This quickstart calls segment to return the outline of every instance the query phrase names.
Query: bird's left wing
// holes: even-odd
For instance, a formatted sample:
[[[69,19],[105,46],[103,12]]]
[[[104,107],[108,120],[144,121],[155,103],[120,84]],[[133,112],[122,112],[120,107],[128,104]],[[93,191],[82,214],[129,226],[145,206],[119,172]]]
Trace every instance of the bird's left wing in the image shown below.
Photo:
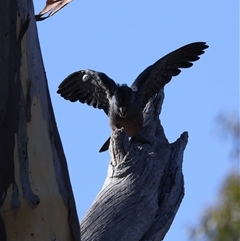
[[[131,87],[133,90],[139,92],[143,99],[143,105],[145,106],[148,101],[151,97],[157,93],[171,80],[173,76],[177,76],[181,72],[180,68],[188,68],[192,66],[194,61],[197,61],[200,57],[198,56],[204,53],[204,49],[208,48],[205,42],[195,42],[184,46],[168,54],[156,62],[152,65],[146,68],[136,79],[133,83]]]
[[[109,99],[112,95],[116,88],[116,83],[105,74],[100,72],[98,72],[91,70],[82,70],[73,73],[66,78],[61,83],[58,88],[57,93],[61,95],[64,99],[69,100],[72,102],[80,101],[82,103],[86,103],[91,106],[95,108],[103,109],[107,115],[108,114],[109,106]]]

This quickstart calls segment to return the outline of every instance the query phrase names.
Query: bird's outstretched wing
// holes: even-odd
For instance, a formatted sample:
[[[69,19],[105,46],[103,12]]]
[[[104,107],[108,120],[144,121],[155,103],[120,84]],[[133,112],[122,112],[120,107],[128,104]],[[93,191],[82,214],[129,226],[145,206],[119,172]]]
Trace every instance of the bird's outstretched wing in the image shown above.
[[[204,49],[208,48],[205,42],[195,42],[184,46],[168,54],[156,62],[152,65],[146,68],[136,79],[133,83],[131,87],[134,91],[138,91],[143,98],[143,105],[145,106],[148,101],[151,97],[157,93],[171,80],[173,76],[176,76],[182,71],[178,68],[188,68],[192,66],[194,61],[198,60],[200,55],[204,53]]]
[[[98,72],[91,70],[82,70],[73,73],[63,80],[59,86],[57,92],[59,94],[64,98],[73,102],[79,101],[82,103],[86,103],[91,106],[95,108],[103,109],[107,115],[108,114],[109,106],[109,101],[108,97],[111,97],[116,88],[116,83],[105,74],[100,72]]]

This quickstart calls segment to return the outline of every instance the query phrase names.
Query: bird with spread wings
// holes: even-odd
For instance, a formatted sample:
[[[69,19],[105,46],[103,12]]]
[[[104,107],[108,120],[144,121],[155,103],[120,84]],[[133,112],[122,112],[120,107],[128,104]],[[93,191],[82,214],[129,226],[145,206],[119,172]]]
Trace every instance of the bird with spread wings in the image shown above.
[[[103,109],[105,113],[109,116],[110,121],[110,125],[113,131],[120,128],[124,128],[125,133],[130,137],[136,137],[140,132],[143,125],[143,114],[142,112],[149,99],[159,92],[172,78],[173,76],[177,76],[181,71],[180,68],[188,68],[192,66],[194,61],[198,60],[208,46],[205,42],[195,42],[186,45],[166,55],[145,69],[135,80],[130,87],[125,84],[120,85],[103,73],[88,69],[75,72],[65,78],[59,86],[57,91],[63,98],[72,102],[80,101],[82,103],[86,103],[94,108]],[[100,152],[108,150],[110,137],[104,144],[100,150]]]

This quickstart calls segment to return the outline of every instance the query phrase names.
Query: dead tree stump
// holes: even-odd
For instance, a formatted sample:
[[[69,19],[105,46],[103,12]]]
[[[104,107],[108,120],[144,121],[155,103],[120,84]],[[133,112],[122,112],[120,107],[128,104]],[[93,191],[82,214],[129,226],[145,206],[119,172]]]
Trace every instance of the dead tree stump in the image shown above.
[[[85,241],[91,240],[106,241],[139,241],[162,240],[170,227],[179,207],[184,195],[184,181],[182,171],[183,154],[188,140],[188,135],[185,131],[174,143],[170,144],[165,136],[159,117],[164,96],[162,90],[155,98],[151,99],[145,108],[144,113],[144,126],[139,138],[129,141],[123,130],[118,130],[112,133],[110,148],[111,162],[109,166],[108,175],[101,191],[97,196],[89,210],[81,223],[81,238]]]

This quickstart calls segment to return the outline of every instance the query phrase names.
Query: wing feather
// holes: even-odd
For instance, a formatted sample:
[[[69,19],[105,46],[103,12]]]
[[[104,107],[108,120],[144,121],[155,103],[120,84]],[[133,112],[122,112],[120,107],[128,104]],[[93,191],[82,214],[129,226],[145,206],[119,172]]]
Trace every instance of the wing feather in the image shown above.
[[[201,58],[198,56],[204,53],[204,49],[208,48],[205,42],[196,42],[184,46],[166,55],[162,58],[157,61],[152,65],[146,68],[136,79],[133,83],[131,87],[134,91],[138,91],[143,98],[143,105],[145,106],[149,99],[157,93],[171,80],[173,76],[177,76],[181,72],[180,68],[188,68],[192,66],[194,62]]]
[[[69,100],[72,102],[80,101],[82,103],[86,103],[94,108],[103,109],[107,115],[108,114],[109,106],[109,99],[113,94],[116,88],[116,83],[105,74],[100,72],[98,72],[91,70],[82,70],[73,73],[66,78],[62,81],[58,88],[57,93],[61,95],[64,99]]]

